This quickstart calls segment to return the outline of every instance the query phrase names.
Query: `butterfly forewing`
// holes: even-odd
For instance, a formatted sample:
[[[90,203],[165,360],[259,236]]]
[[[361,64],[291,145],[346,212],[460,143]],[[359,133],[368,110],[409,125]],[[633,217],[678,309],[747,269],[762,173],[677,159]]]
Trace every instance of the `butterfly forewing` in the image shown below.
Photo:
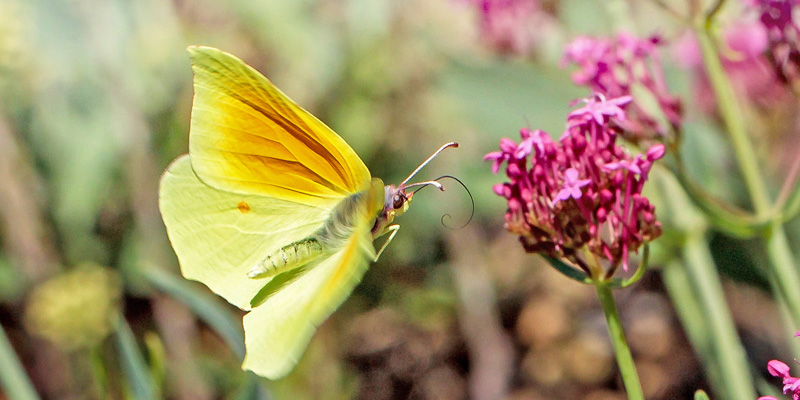
[[[234,56],[216,49],[205,47],[190,47],[194,77],[195,96],[193,105],[190,138],[190,152],[194,168],[201,180],[217,188],[240,193],[259,194],[309,204],[325,203],[367,189],[370,181],[369,171],[354,151],[335,133],[323,123],[294,103],[262,75]]]

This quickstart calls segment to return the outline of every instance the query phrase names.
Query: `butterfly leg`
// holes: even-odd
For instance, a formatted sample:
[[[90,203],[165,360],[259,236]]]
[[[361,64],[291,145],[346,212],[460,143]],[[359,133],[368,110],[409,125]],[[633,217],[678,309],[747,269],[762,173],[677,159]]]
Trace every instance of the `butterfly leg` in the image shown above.
[[[385,230],[380,236],[382,236],[387,233],[389,233],[389,237],[387,239],[383,244],[380,249],[377,253],[373,261],[376,262],[379,258],[382,253],[397,233],[400,227],[400,226],[395,224],[388,226]]]

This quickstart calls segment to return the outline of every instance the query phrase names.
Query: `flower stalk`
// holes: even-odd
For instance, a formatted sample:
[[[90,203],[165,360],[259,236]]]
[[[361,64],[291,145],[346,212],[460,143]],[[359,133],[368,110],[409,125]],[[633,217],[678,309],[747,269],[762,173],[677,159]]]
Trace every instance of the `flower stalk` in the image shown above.
[[[644,396],[636,369],[631,352],[628,346],[626,338],[613,296],[612,288],[608,285],[601,282],[596,282],[595,287],[604,314],[614,350],[617,362],[629,400],[643,400]]]
[[[714,91],[722,118],[728,131],[740,169],[752,203],[756,216],[763,216],[769,213],[772,207],[769,199],[766,185],[759,168],[753,145],[747,133],[743,113],[735,95],[732,85],[722,66],[712,31],[714,24],[712,20],[706,20],[702,26],[696,26],[696,32],[711,85]],[[778,215],[772,218],[765,236],[767,251],[770,262],[769,274],[775,277],[769,281],[773,284],[773,291],[785,300],[791,315],[788,325],[794,327],[800,326],[800,293],[796,289],[800,284],[800,274],[797,269],[782,226],[782,219]]]
[[[751,378],[747,368],[747,357],[737,334],[734,322],[726,303],[719,276],[712,258],[703,232],[690,232],[684,243],[684,264],[704,315],[707,320],[709,330],[713,337],[710,347],[715,359],[720,378],[724,381],[726,394],[725,398],[746,400],[755,397]]]
[[[622,378],[630,400],[645,399],[612,294],[614,288],[627,286],[640,278],[646,269],[647,243],[660,236],[661,226],[656,217],[655,208],[641,192],[653,165],[664,156],[664,144],[653,144],[643,154],[633,155],[616,141],[625,131],[625,126],[641,126],[628,119],[626,111],[632,100],[631,96],[608,98],[600,93],[583,100],[584,105],[569,114],[566,131],[557,142],[542,130],[520,130],[522,140],[519,144],[507,138],[501,139],[500,150],[487,154],[484,159],[491,162],[495,174],[503,167],[510,182],[495,185],[494,192],[508,201],[505,228],[518,236],[525,252],[542,254],[553,267],[571,279],[595,286],[606,320]],[[645,245],[642,262],[629,280],[613,278],[619,269],[630,270],[630,253],[637,253]]]
[[[710,82],[715,94],[720,114],[725,124],[747,189],[757,216],[769,211],[770,206],[766,186],[758,170],[758,160],[753,150],[753,146],[748,135],[743,113],[739,104],[732,85],[725,72],[719,57],[710,29],[697,30],[697,36]]]
[[[664,197],[669,197],[670,201],[665,203],[665,213],[671,225],[685,234],[680,244],[682,252],[682,261],[669,264],[664,269],[663,276],[671,298],[695,347],[696,351],[712,381],[716,392],[722,398],[737,400],[749,400],[756,396],[753,386],[753,379],[747,367],[747,357],[725,298],[720,276],[711,254],[707,238],[708,227],[694,209],[678,182],[664,174],[658,174],[659,189]]]

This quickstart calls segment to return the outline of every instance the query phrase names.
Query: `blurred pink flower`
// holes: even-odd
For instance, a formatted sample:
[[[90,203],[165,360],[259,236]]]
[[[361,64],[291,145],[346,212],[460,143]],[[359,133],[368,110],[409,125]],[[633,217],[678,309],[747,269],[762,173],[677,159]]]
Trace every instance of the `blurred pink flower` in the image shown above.
[[[656,100],[664,116],[672,129],[679,130],[684,113],[680,99],[670,94],[664,80],[658,48],[662,41],[658,36],[640,39],[626,33],[620,33],[614,39],[595,38],[584,36],[578,37],[565,49],[562,65],[575,64],[580,68],[571,75],[574,83],[586,87],[609,98],[631,97],[633,87],[639,85],[647,89]],[[618,124],[628,139],[635,141],[657,137],[662,137],[668,133],[668,127],[663,126],[639,104],[634,100],[629,109],[629,115],[623,119],[612,119],[612,123]]]
[[[720,54],[723,65],[737,91],[754,105],[766,109],[787,104],[790,94],[790,86],[800,84],[800,26],[793,16],[799,13],[797,9],[800,4],[799,0],[745,0],[749,12],[756,15],[744,15],[741,21],[726,28],[724,36],[727,46]],[[699,47],[694,37],[687,35],[676,48],[676,56],[686,68],[696,69],[697,97],[702,108],[707,111],[713,111],[716,106],[714,96],[704,70]]]
[[[759,14],[759,20],[765,29],[768,40],[767,53],[780,80],[786,83],[794,82],[800,78],[800,27],[793,16],[797,14],[797,8],[800,4],[799,0],[748,0],[749,5]]]
[[[759,23],[748,23],[740,22],[729,27],[724,34],[727,49],[721,53],[721,62],[737,92],[753,104],[763,108],[769,108],[785,102],[788,92],[779,80],[770,61],[765,54],[768,47],[767,30]],[[716,107],[715,98],[703,66],[703,62],[699,45],[693,35],[688,34],[676,44],[675,54],[681,65],[689,69],[694,69],[696,97],[701,108],[707,112],[712,112]]]
[[[727,44],[730,49],[744,57],[753,57],[763,53],[767,49],[768,43],[768,38],[766,29],[760,24],[748,23],[739,23],[731,26],[725,33],[725,39]],[[738,61],[735,57],[731,61]]]
[[[662,230],[656,219],[654,208],[641,192],[653,162],[664,156],[664,145],[654,145],[643,155],[632,156],[615,142],[620,129],[609,122],[614,119],[625,123],[625,109],[630,103],[630,96],[606,100],[601,94],[584,100],[585,105],[569,113],[567,129],[557,143],[544,131],[523,129],[519,132],[522,139],[519,145],[507,138],[501,139],[500,150],[486,155],[483,160],[492,161],[492,168],[495,173],[504,165],[509,182],[493,186],[494,192],[507,199],[506,229],[519,236],[525,250],[568,259],[586,271],[584,248],[609,263],[609,276],[620,265],[627,270],[629,252],[635,252],[645,242],[657,238]]]
[[[536,38],[535,34],[539,20],[544,16],[538,0],[467,0],[478,8],[479,12],[481,34],[488,45],[497,51],[502,53],[524,55],[530,53],[534,48]]]

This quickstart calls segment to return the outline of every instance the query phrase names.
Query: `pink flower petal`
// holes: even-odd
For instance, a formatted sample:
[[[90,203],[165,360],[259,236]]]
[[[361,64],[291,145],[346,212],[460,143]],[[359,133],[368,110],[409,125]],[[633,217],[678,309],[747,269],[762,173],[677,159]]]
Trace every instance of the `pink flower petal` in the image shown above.
[[[772,360],[768,362],[768,370],[771,375],[778,377],[789,377],[790,370],[789,366],[782,362],[778,360]]]

